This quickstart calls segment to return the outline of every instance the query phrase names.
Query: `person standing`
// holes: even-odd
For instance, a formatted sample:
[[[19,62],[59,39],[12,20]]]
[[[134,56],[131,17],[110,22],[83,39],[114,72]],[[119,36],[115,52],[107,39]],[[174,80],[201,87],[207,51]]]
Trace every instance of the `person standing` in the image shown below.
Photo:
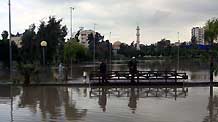
[[[131,83],[132,83],[136,82],[134,80],[135,75],[137,72],[137,62],[135,58],[136,57],[131,57],[133,58],[129,61],[128,65],[129,69],[129,73],[131,74]]]
[[[59,63],[58,69],[59,79],[62,79],[63,72],[63,68],[62,63]]]
[[[131,69],[133,69],[133,73],[136,74],[137,74],[137,62],[135,57],[134,56],[132,60],[133,64],[133,68]]]
[[[107,72],[107,66],[105,62],[105,60],[103,60],[100,65],[100,74],[102,78],[102,83],[107,82],[106,78]]]

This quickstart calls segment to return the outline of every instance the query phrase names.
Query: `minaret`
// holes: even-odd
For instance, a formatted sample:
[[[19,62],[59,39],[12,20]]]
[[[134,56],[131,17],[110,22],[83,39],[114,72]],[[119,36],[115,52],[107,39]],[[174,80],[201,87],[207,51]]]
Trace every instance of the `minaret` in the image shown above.
[[[139,50],[140,50],[140,29],[138,25],[137,27],[136,31],[137,29],[136,38],[137,36],[136,45],[136,49]]]

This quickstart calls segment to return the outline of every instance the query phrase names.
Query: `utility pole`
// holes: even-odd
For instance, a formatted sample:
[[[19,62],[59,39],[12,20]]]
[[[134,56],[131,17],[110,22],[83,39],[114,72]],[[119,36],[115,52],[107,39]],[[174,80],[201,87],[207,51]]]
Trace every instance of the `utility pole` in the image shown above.
[[[11,2],[12,1],[8,0],[9,12],[9,54],[10,68],[10,77],[12,80],[12,50],[11,47],[12,49],[11,44]],[[11,85],[10,87],[10,91],[11,105],[11,121],[13,121],[13,90]]]
[[[109,34],[109,45],[110,43],[109,47],[109,51],[110,63],[110,70],[112,70],[112,51],[111,38],[111,31]]]
[[[11,32],[11,4],[10,0],[8,1],[9,9],[9,54],[10,68],[10,77],[12,73],[12,50],[11,47],[12,49],[11,44],[11,35],[12,37]]]
[[[95,50],[96,52],[95,47],[96,47],[95,42],[96,42],[95,38],[96,32],[95,33],[95,28],[97,24],[95,22],[94,24],[94,36],[93,34],[94,38],[93,51],[93,58],[94,70],[95,72]]]
[[[71,39],[73,35],[73,26],[72,28],[73,25],[73,21],[72,23],[73,19],[73,14],[74,8],[72,7],[70,7],[70,31],[71,37],[70,35]]]
[[[179,49],[180,43],[179,36],[179,32],[177,32],[178,36],[178,52],[177,57],[178,55],[177,59],[178,57],[177,61],[178,59],[177,66],[177,70],[179,70]]]
[[[13,119],[13,87],[14,86],[10,85],[10,97],[11,101],[10,106],[11,106],[10,111],[11,122],[15,121]]]

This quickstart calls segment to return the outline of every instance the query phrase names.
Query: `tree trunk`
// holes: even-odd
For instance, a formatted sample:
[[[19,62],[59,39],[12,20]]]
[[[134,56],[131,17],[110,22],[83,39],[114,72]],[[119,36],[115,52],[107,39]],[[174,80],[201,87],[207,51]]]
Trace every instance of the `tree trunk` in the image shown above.
[[[25,73],[24,77],[25,79],[24,80],[24,84],[25,86],[29,86],[30,82],[30,74],[26,73]]]
[[[211,54],[210,59],[210,83],[213,83],[213,75],[214,67],[213,66],[214,62],[213,58],[213,54]]]
[[[68,79],[68,71],[69,73],[68,65],[66,65],[65,68],[65,81],[69,80]]]

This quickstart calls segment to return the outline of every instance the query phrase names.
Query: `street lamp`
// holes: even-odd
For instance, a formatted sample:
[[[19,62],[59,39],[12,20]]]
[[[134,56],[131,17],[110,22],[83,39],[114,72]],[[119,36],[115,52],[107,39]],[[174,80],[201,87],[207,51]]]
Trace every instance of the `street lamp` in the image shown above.
[[[178,36],[178,49],[177,54],[178,52],[177,57],[178,55],[177,59],[178,63],[177,61],[177,70],[179,70],[179,54],[180,56],[179,51],[180,42],[179,37],[179,32],[177,32]]]
[[[12,53],[11,40],[11,2],[12,1],[8,0],[9,12],[9,54],[10,68],[10,76],[11,78],[12,66]]]
[[[112,53],[111,55],[112,51],[111,36],[111,31],[109,34],[109,45],[110,43],[109,48],[109,52],[110,50],[109,54],[110,60],[109,59],[110,63],[110,70],[112,70]]]
[[[41,41],[41,43],[40,44],[43,50],[43,65],[45,65],[45,47],[47,46],[47,42],[45,41]]]
[[[95,44],[96,42],[95,38],[96,34],[95,29],[97,24],[94,23],[94,38],[93,51],[93,58],[94,70],[95,72],[95,58],[96,48],[95,50],[96,46]]]
[[[73,36],[73,30],[74,32],[72,25],[73,27],[73,21],[72,23],[73,19],[73,12],[75,8],[71,7],[70,8],[70,25],[71,23],[70,27],[71,25],[70,30],[70,35],[71,33],[70,38],[74,37]]]

